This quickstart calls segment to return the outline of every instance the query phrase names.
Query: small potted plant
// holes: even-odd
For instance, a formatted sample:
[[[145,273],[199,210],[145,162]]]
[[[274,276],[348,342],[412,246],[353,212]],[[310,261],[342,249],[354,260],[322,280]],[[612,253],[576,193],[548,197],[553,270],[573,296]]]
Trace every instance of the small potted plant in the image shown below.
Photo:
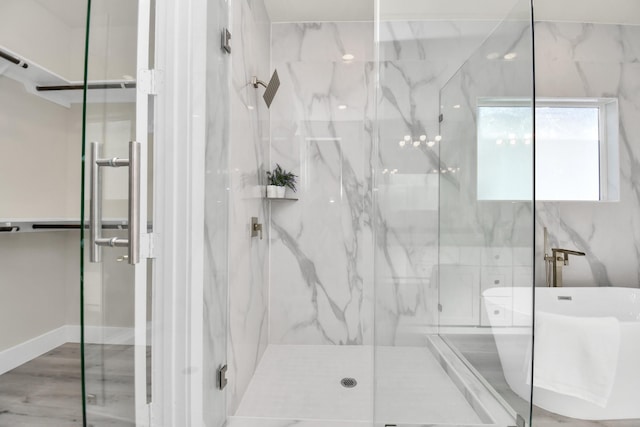
[[[287,187],[296,192],[296,180],[297,176],[292,173],[285,170],[277,163],[273,171],[267,171],[268,184],[267,187],[267,198],[284,198]]]

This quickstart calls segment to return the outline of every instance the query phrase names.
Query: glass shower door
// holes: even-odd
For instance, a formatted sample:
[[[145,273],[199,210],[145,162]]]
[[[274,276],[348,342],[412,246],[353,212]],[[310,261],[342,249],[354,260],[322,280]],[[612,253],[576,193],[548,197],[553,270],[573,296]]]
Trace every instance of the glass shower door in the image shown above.
[[[497,410],[510,425],[530,424],[531,393],[533,278],[534,183],[533,104],[534,99],[531,8],[529,0],[517,2],[510,13],[443,87],[440,92],[439,199],[438,295],[439,305],[439,336],[479,380],[503,409]]]
[[[150,129],[149,63],[150,18],[151,4],[149,0],[131,1],[89,0],[89,12],[87,25],[83,146],[84,171],[83,194],[84,219],[82,279],[83,377],[85,420],[88,425],[149,425],[149,388],[150,346],[147,338],[151,326],[149,297],[152,266],[148,253],[150,233],[151,206],[148,199],[150,181],[148,171],[152,170],[148,161],[151,141]]]

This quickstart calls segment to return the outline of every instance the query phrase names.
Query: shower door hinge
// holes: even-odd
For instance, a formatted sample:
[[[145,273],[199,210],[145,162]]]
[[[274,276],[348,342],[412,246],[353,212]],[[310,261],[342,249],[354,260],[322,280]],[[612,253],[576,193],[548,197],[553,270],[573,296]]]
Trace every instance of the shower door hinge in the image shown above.
[[[443,311],[443,307],[442,304],[438,304],[438,311],[441,312]]]
[[[146,233],[141,235],[141,258],[146,259],[155,259],[157,250],[156,248],[158,243],[157,241],[158,239],[156,233]]]
[[[227,384],[228,382],[226,375],[227,370],[227,366],[226,364],[224,365],[218,369],[217,374],[217,382],[218,388],[219,390],[223,390]]]
[[[156,249],[158,242],[158,237],[156,233],[149,233],[148,236],[148,258],[156,259]]]
[[[443,122],[444,118],[443,114],[439,114],[439,121],[440,123]]]
[[[151,95],[158,95],[161,86],[163,81],[163,77],[162,72],[154,69],[152,70],[139,70],[138,75],[137,83],[137,87],[144,93]]]
[[[221,47],[226,53],[230,54],[231,52],[231,34],[227,28],[223,28],[221,38]]]

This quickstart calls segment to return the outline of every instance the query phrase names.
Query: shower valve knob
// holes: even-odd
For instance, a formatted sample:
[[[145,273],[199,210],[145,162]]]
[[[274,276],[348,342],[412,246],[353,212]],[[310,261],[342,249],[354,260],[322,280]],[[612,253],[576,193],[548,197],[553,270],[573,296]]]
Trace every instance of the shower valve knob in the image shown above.
[[[251,237],[256,237],[259,235],[261,241],[263,238],[263,225],[260,223],[258,223],[258,218],[256,217],[252,217],[251,220]]]

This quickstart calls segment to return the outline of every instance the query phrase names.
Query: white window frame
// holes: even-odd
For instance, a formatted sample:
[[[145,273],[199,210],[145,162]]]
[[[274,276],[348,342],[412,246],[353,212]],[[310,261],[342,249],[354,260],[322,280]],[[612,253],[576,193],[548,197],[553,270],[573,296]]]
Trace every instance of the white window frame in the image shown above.
[[[560,98],[543,97],[535,99],[535,108],[551,107],[556,108],[580,108],[597,108],[599,112],[598,116],[599,140],[599,200],[568,200],[572,202],[588,201],[593,202],[602,202],[619,201],[620,197],[619,146],[619,125],[618,98],[596,98],[592,97],[578,98]],[[477,108],[488,107],[531,107],[531,99],[521,98],[479,98],[477,104]],[[546,199],[539,198],[535,194],[535,200],[545,201]],[[556,202],[563,200],[552,200]]]

